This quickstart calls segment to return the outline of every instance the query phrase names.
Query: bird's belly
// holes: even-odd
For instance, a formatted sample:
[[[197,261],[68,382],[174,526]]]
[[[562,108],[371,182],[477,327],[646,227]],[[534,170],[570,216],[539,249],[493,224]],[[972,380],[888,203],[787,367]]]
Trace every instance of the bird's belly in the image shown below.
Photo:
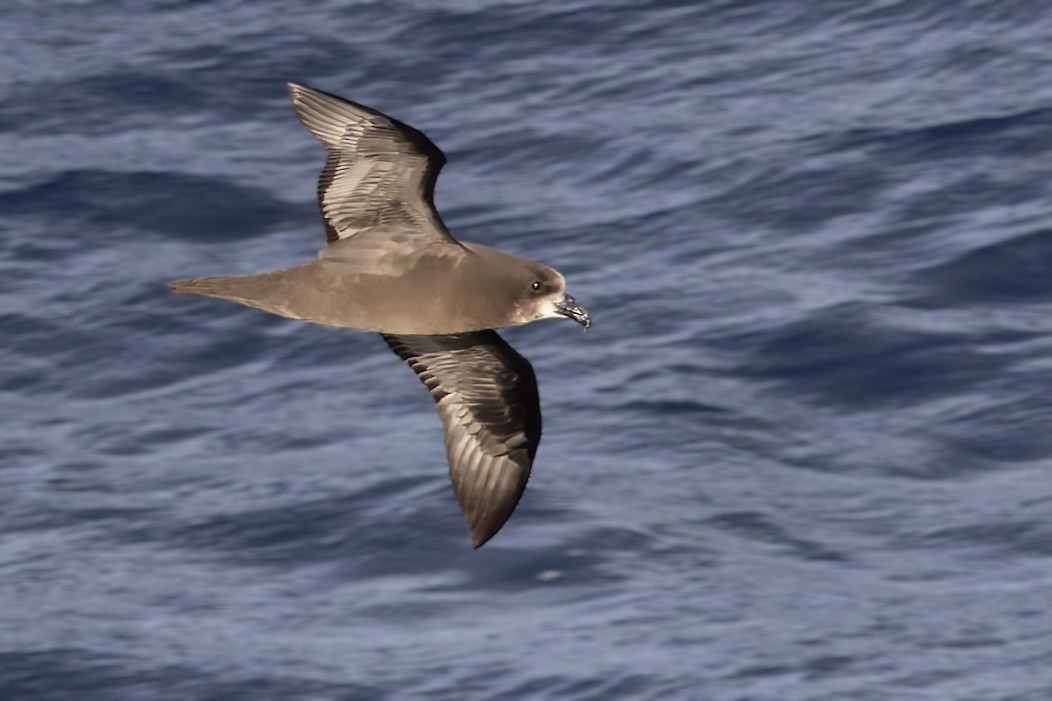
[[[429,335],[458,333],[492,328],[492,321],[482,306],[458,295],[448,276],[425,274],[396,276],[364,274],[346,275],[326,281],[322,278],[315,292],[317,298],[304,307],[314,312],[300,316],[322,324],[395,334]]]

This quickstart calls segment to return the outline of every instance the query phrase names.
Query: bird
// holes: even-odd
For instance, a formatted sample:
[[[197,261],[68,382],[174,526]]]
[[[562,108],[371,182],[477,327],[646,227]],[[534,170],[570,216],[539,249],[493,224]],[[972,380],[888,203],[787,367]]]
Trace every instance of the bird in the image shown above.
[[[181,279],[168,284],[172,292],[223,299],[292,319],[380,334],[391,350],[409,366],[430,393],[443,426],[450,481],[475,549],[489,541],[510,518],[524,491],[541,438],[542,420],[536,375],[529,361],[517,352],[494,330],[548,318],[570,318],[587,329],[592,323],[590,312],[567,293],[564,276],[550,266],[453,237],[434,205],[435,183],[447,157],[423,132],[371,108],[302,84],[287,84],[298,120],[326,147],[326,161],[318,179],[317,198],[327,242],[314,260],[284,268],[245,275]]]

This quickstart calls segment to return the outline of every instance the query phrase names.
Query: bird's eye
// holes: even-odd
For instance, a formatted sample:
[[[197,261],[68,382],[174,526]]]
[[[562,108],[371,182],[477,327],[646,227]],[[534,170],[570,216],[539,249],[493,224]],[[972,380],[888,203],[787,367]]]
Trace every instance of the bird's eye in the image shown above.
[[[539,292],[542,288],[542,286],[540,282],[539,281],[535,281],[530,284],[530,289],[535,292]]]

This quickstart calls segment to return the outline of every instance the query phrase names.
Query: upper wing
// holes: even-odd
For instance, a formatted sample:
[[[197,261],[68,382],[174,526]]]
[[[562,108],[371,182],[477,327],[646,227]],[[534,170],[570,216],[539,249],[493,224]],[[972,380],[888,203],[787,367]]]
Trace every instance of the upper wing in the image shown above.
[[[453,241],[434,207],[433,194],[438,174],[446,160],[444,155],[421,131],[371,109],[309,87],[290,83],[288,87],[299,119],[327,147],[328,157],[318,182],[319,203],[329,243],[372,228],[394,225],[401,233],[431,241]]]
[[[479,547],[496,534],[510,516],[524,491],[541,435],[541,417],[536,379],[532,366],[493,330],[451,335],[382,335],[392,350],[406,361],[431,392],[444,426],[450,475],[456,496],[468,523],[473,546]]]

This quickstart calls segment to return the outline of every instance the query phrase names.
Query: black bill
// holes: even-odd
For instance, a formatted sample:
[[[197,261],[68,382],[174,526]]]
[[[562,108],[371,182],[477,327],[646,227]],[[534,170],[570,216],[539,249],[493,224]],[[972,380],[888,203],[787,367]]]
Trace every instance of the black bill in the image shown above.
[[[575,299],[567,294],[565,294],[562,300],[558,301],[555,305],[559,313],[578,322],[586,328],[591,327],[591,318],[588,310],[576,303]]]

